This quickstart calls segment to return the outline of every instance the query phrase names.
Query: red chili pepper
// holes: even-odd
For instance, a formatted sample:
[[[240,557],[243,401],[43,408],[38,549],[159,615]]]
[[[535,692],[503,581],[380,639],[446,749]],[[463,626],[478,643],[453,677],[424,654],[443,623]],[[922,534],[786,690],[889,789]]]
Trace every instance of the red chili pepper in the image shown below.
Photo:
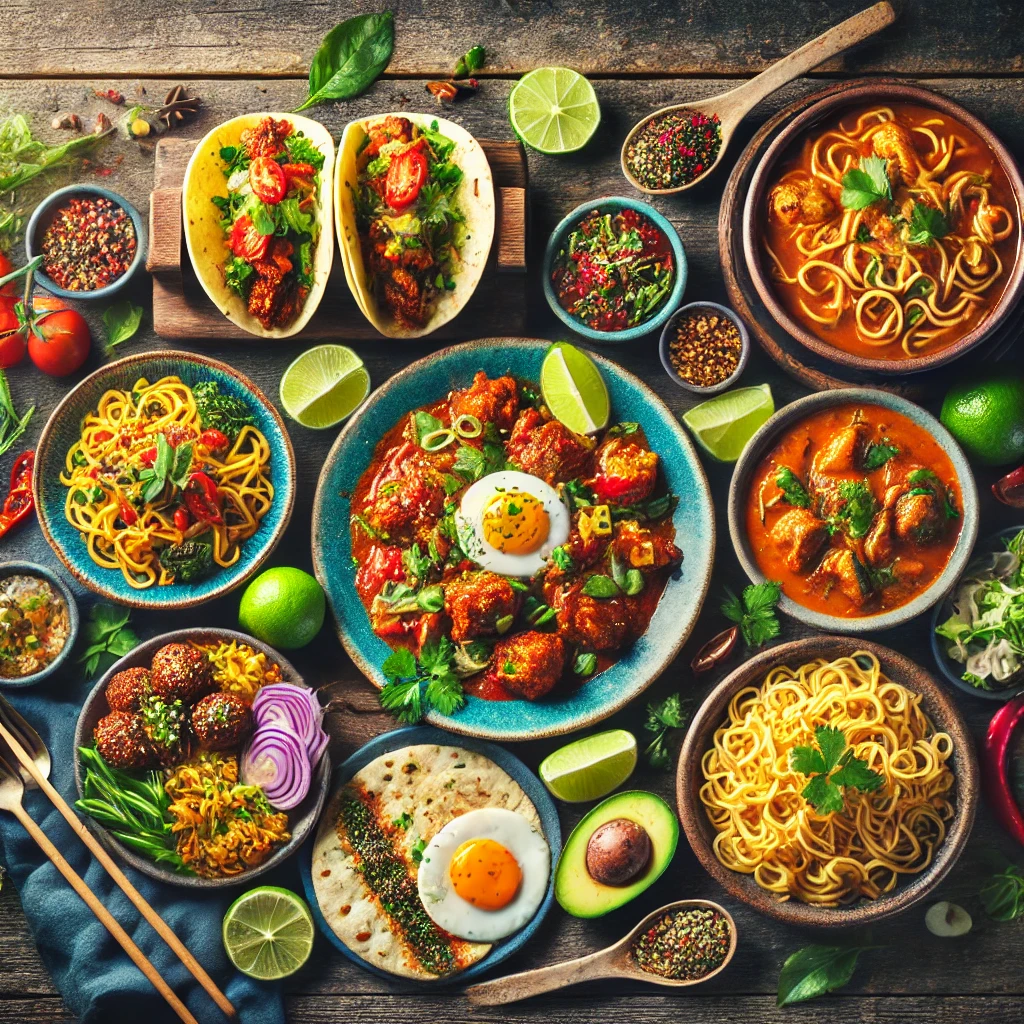
[[[34,501],[31,484],[35,455],[34,451],[25,451],[15,460],[11,473],[9,492],[0,511],[0,537],[16,525],[24,520],[34,508]]]
[[[983,753],[984,780],[989,801],[997,820],[1018,842],[1024,845],[1024,814],[1015,797],[1010,779],[1009,764],[1011,745],[1018,730],[1024,722],[1024,693],[1005,703],[991,719],[985,741]]]
[[[184,498],[189,511],[196,521],[217,524],[222,524],[223,520],[219,504],[219,494],[217,486],[213,479],[203,472],[195,472],[190,475],[185,487]]]
[[[173,517],[173,521],[175,526],[180,532],[184,533],[191,524],[192,520],[188,509],[182,505],[175,510]]]
[[[119,517],[126,526],[132,526],[138,521],[138,514],[134,508],[123,495],[118,494],[119,512]]]
[[[139,458],[143,465],[151,468],[155,463],[157,455],[157,447],[152,447],[141,452]]]
[[[222,432],[214,428],[210,428],[203,431],[200,437],[200,443],[212,452],[215,452],[227,448],[230,442],[227,436]]]
[[[999,478],[992,486],[993,495],[1001,502],[1009,506],[1017,508],[1024,508],[1024,465]]]

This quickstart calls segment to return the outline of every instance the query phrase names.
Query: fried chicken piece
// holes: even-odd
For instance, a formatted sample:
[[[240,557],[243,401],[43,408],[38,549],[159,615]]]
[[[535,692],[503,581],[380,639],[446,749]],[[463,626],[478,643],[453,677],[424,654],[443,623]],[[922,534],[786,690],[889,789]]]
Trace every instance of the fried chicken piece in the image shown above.
[[[877,515],[873,524],[864,541],[864,554],[869,564],[873,567],[878,568],[891,562],[894,554],[893,527],[893,509],[885,508]]]
[[[412,137],[412,123],[406,118],[389,115],[381,121],[371,126],[368,131],[369,141],[360,155],[362,159],[368,162],[377,156],[382,146],[394,141],[410,142]]]
[[[250,158],[263,157],[273,157],[285,151],[284,139],[291,135],[293,128],[292,123],[284,119],[278,120],[268,116],[261,119],[255,127],[242,131],[240,141],[245,148]]]
[[[578,581],[558,594],[555,598],[559,631],[569,642],[595,652],[616,650],[622,647],[632,638],[633,630],[629,607],[623,597],[595,598],[582,593],[583,581]]]
[[[848,549],[834,549],[825,556],[810,578],[812,583],[838,586],[839,590],[858,607],[862,606],[873,593],[868,573],[852,551]]]
[[[902,540],[910,540],[919,544],[925,544],[935,539],[941,533],[943,524],[943,515],[938,497],[932,490],[927,493],[905,493],[895,503],[895,533]]]
[[[294,317],[297,307],[297,298],[295,289],[285,283],[276,284],[264,277],[257,277],[250,290],[247,307],[250,314],[261,322],[267,330],[287,324]]]
[[[614,436],[601,443],[596,452],[595,459],[596,470],[594,476],[587,481],[600,503],[611,502],[621,505],[630,505],[643,501],[651,495],[657,481],[658,455],[639,443],[633,438]]]
[[[528,700],[537,700],[551,691],[558,682],[564,669],[567,652],[566,642],[557,634],[528,631],[498,642],[495,646],[488,674],[514,693]]]
[[[491,422],[501,430],[510,430],[514,424],[519,406],[519,397],[517,383],[510,375],[490,379],[484,371],[477,371],[470,388],[452,392],[449,401],[452,423],[461,415],[473,415],[483,423]]]
[[[890,182],[893,187],[901,183],[912,187],[917,181],[920,165],[910,132],[896,121],[888,121],[881,126],[872,137],[872,148],[874,153],[887,160],[887,172]]]
[[[482,637],[495,636],[507,631],[518,607],[518,595],[507,579],[492,572],[465,573],[445,585],[445,611],[452,619],[451,638],[458,643]],[[504,620],[505,630],[499,630],[498,623]]]
[[[429,313],[424,290],[412,273],[404,267],[395,265],[391,268],[390,274],[383,282],[384,297],[387,307],[398,322],[406,326],[414,328],[422,327],[426,322]]]
[[[521,412],[513,428],[507,447],[510,458],[522,471],[539,477],[550,484],[571,479],[584,470],[590,458],[594,443],[591,439],[575,433],[558,421],[545,419],[536,409],[528,408]]]
[[[802,573],[808,569],[829,538],[825,523],[815,517],[807,508],[792,508],[777,519],[769,533],[769,538],[783,555],[786,566],[794,572]]]
[[[770,194],[770,208],[775,217],[788,226],[821,224],[833,217],[836,211],[835,203],[815,180],[800,180],[783,182],[776,186]]]
[[[641,572],[650,573],[679,563],[682,559],[682,551],[670,540],[660,534],[642,526],[636,520],[624,520],[615,523],[614,534],[610,547],[623,564],[630,568],[638,568]]]

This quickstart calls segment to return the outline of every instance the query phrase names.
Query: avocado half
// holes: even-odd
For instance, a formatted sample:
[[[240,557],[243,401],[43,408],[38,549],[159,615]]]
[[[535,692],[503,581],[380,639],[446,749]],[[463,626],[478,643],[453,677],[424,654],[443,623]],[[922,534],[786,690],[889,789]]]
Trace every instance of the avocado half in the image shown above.
[[[636,790],[615,794],[593,808],[574,829],[566,842],[556,867],[555,894],[558,903],[571,915],[582,918],[592,918],[602,916],[634,899],[658,879],[672,860],[678,843],[679,827],[675,812],[661,797],[646,791]],[[629,819],[642,826],[648,834],[652,847],[650,859],[644,872],[627,886],[610,886],[595,881],[588,872],[586,864],[587,846],[592,835],[603,824],[619,818]]]

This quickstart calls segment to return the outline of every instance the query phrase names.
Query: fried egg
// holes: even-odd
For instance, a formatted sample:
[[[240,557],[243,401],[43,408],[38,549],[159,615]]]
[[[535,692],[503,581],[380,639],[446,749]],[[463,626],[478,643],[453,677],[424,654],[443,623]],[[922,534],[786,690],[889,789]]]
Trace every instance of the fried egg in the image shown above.
[[[490,474],[473,483],[463,495],[456,517],[460,545],[468,557],[486,569],[501,575],[513,577],[529,577],[541,570],[553,549],[569,538],[570,517],[556,490],[540,478],[518,471],[507,470]]]
[[[494,942],[517,931],[529,922],[543,902],[550,876],[550,851],[544,836],[518,813],[502,808],[482,808],[456,817],[439,831],[424,850],[418,873],[418,891],[425,910],[438,926],[457,937],[476,942]]]

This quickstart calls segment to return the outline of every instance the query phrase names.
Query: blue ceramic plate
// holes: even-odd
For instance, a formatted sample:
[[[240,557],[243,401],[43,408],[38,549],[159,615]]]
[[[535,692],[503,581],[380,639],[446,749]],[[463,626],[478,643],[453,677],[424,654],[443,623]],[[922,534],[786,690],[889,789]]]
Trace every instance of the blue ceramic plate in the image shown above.
[[[232,590],[253,575],[274,549],[290,519],[295,493],[295,456],[281,416],[254,383],[225,364],[200,355],[182,352],[160,351],[135,354],[102,367],[77,385],[53,412],[43,430],[37,448],[32,488],[43,534],[70,573],[87,588],[117,603],[139,608],[178,609],[192,607]],[[155,585],[143,591],[130,586],[119,570],[104,569],[91,560],[80,532],[67,521],[64,510],[67,490],[60,481],[68,449],[80,438],[80,423],[86,414],[96,409],[101,396],[111,388],[131,389],[142,376],[151,382],[172,374],[191,386],[210,379],[217,382],[223,392],[245,401],[255,416],[257,428],[265,435],[271,448],[270,474],[275,493],[273,505],[261,521],[256,534],[242,544],[240,559],[229,569],[219,568],[205,579],[192,584]]]
[[[538,779],[522,761],[506,751],[490,743],[478,741],[466,741],[442,730],[426,726],[416,726],[397,730],[375,737],[352,755],[335,770],[330,791],[330,795],[373,760],[389,752],[408,745],[432,743],[462,747],[489,758],[511,777],[524,791],[536,808],[551,852],[551,872],[544,900],[532,919],[520,931],[494,944],[487,956],[466,969],[450,977],[421,983],[431,987],[453,983],[463,983],[494,967],[512,955],[528,942],[542,923],[554,900],[554,873],[561,846],[561,832],[558,814],[552,799]],[[337,937],[322,915],[312,881],[313,838],[302,852],[299,864],[306,898],[321,933],[349,959],[363,968],[382,977],[391,978],[395,976],[372,965],[356,954]]]
[[[612,420],[639,421],[660,459],[669,489],[680,498],[674,517],[677,540],[685,555],[680,570],[669,580],[648,630],[614,665],[563,697],[541,701],[489,701],[470,696],[466,706],[450,718],[430,711],[428,720],[458,733],[503,741],[534,739],[568,733],[603,720],[638,696],[671,662],[691,632],[709,586],[715,539],[712,501],[705,476],[693,446],[674,415],[643,382],[607,359],[591,354],[604,376],[611,397]],[[386,682],[379,668],[391,649],[372,630],[355,588],[349,528],[351,508],[349,498],[382,436],[406,413],[457,388],[468,387],[476,371],[483,370],[492,378],[508,372],[536,382],[549,343],[541,340],[489,339],[438,351],[400,371],[374,393],[338,437],[321,473],[314,506],[312,550],[316,575],[325,590],[342,643],[357,666],[379,688]]]

